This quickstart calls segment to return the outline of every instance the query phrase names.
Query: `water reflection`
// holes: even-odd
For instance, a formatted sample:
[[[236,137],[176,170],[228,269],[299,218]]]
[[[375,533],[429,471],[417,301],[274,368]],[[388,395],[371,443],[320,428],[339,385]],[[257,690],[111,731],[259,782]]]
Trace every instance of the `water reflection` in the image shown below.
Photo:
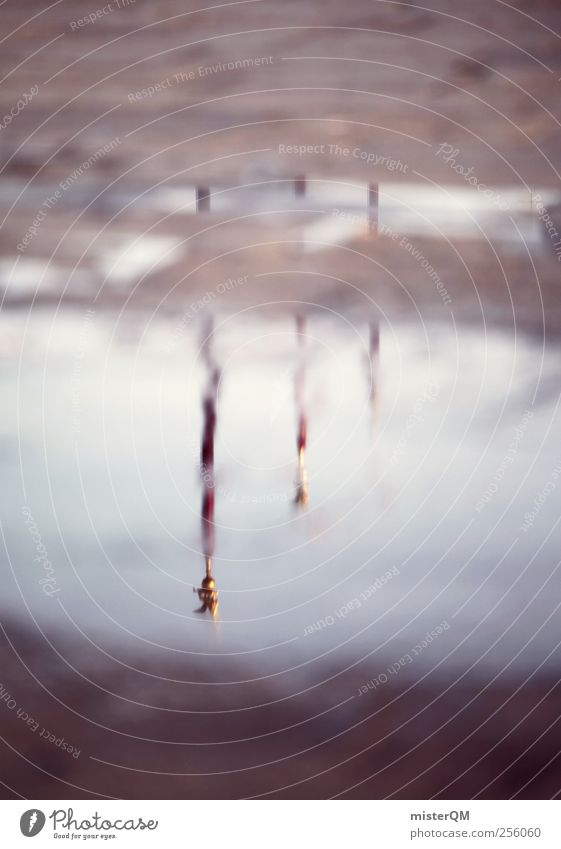
[[[206,212],[210,211],[210,187],[198,186],[196,189],[196,212]]]
[[[202,489],[201,524],[202,551],[205,559],[205,574],[197,591],[201,606],[194,612],[203,613],[208,610],[215,618],[218,611],[218,593],[212,571],[215,546],[215,489],[214,466],[214,446],[216,425],[218,388],[220,380],[220,370],[212,354],[212,345],[213,325],[209,323],[204,334],[202,349],[203,361],[206,372],[206,381],[203,393],[203,426],[201,438],[200,469]]]
[[[535,634],[527,653],[515,663],[530,667],[555,644],[555,618],[538,633],[561,593],[553,568],[558,559],[559,488],[550,487],[531,528],[519,529],[559,463],[559,348],[493,330],[485,338],[477,328],[393,323],[391,332],[381,325],[349,327],[301,306],[300,316],[240,318],[218,322],[201,355],[201,326],[186,328],[182,355],[170,357],[165,347],[174,326],[167,319],[151,328],[142,347],[126,336],[111,348],[111,369],[105,369],[103,353],[114,331],[110,320],[101,315],[91,324],[82,371],[79,451],[80,477],[58,435],[67,422],[74,363],[83,330],[80,313],[57,317],[56,334],[51,334],[50,315],[28,319],[36,348],[25,351],[25,396],[22,402],[21,445],[34,502],[24,502],[18,465],[5,458],[4,536],[14,562],[32,562],[35,547],[22,523],[20,504],[29,503],[54,568],[64,604],[73,620],[118,641],[123,639],[118,622],[145,638],[184,650],[186,635],[198,650],[221,619],[221,638],[231,650],[258,649],[293,637],[375,585],[378,578],[397,566],[399,575],[328,629],[290,645],[305,656],[342,644],[350,635],[361,652],[399,633],[387,662],[397,660],[422,635],[456,612],[453,634],[460,640],[479,626],[455,665],[480,654],[504,631],[539,586],[553,588],[537,597],[507,640],[518,650]],[[35,412],[36,386],[41,386],[44,366],[33,350],[48,351],[51,392],[45,400],[47,466],[38,465],[33,448],[43,437]],[[36,570],[21,571],[21,587],[36,617],[59,622],[59,605],[47,605]],[[196,480],[183,484],[184,498],[174,497],[167,469],[184,470],[192,433],[196,440]],[[68,515],[65,544],[81,575],[68,568],[56,529],[50,529],[49,473],[57,509]],[[18,611],[22,596],[14,579],[3,587],[3,611]],[[26,314],[4,316],[4,337],[26,333]],[[16,414],[5,422],[4,447],[18,444]],[[3,376],[5,390],[15,409],[21,379]],[[271,423],[270,412],[279,370],[282,376],[280,411]],[[91,521],[114,563],[96,564],[97,543]],[[182,538],[198,542],[187,577]],[[140,468],[147,498],[131,499]],[[515,440],[520,448],[505,472],[504,458]],[[84,593],[84,585],[108,615],[102,618]],[[375,437],[369,427],[370,395],[375,404]],[[107,404],[102,405],[99,388],[107,370]],[[504,642],[492,651],[496,661],[504,659]],[[201,411],[195,433],[188,413]],[[192,376],[186,380],[186,362],[193,362]],[[492,498],[476,509],[491,486]],[[110,468],[99,468],[106,451]],[[534,445],[544,445],[536,459]]]
[[[369,397],[371,409],[373,414],[378,388],[379,353],[380,349],[380,335],[379,324],[373,321],[369,326],[369,347],[367,363],[367,374],[369,389]]]
[[[489,198],[467,186],[444,185],[439,187],[396,179],[381,183],[351,182],[347,180],[325,179],[297,173],[290,177],[267,179],[240,185],[179,185],[172,188],[159,186],[144,196],[144,202],[160,212],[190,215],[211,212],[219,216],[244,215],[263,212],[294,213],[295,199],[300,205],[305,199],[305,210],[319,217],[305,224],[304,239],[346,240],[364,235],[365,225],[368,234],[394,239],[393,234],[431,238],[451,237],[481,240],[494,239],[526,252],[528,245],[540,250],[551,241],[544,242],[544,226],[524,187],[510,187],[501,192],[507,206],[506,212]],[[547,206],[557,206],[561,198],[560,193],[543,187],[539,193]],[[117,192],[108,199],[118,209],[135,200],[130,193]]]

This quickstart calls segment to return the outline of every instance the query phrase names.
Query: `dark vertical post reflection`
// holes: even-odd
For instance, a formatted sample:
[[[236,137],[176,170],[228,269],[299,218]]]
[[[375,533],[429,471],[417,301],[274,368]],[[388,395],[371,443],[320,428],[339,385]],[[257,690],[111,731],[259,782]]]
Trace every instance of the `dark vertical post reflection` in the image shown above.
[[[304,197],[306,193],[306,179],[305,175],[300,174],[295,177],[294,182],[294,192],[296,197]]]
[[[377,235],[378,231],[379,215],[379,189],[378,184],[370,183],[368,186],[368,200],[367,204],[368,208],[368,225],[372,232]]]
[[[297,438],[298,466],[295,501],[298,506],[306,506],[308,502],[308,479],[306,465],[307,427],[307,419],[304,401],[304,386],[306,365],[304,351],[306,336],[306,325],[304,316],[296,316],[296,330],[299,353],[299,359],[295,374],[295,402],[297,417]]]
[[[203,425],[201,439],[200,470],[202,488],[201,523],[202,549],[205,561],[205,575],[197,592],[202,605],[196,612],[204,613],[208,610],[214,617],[218,613],[218,596],[212,571],[215,546],[215,490],[214,467],[214,445],[217,416],[217,397],[220,378],[220,370],[213,358],[211,349],[213,328],[211,323],[207,328],[203,342],[203,361],[206,371],[206,382],[203,392]]]
[[[198,186],[196,189],[196,198],[197,212],[208,212],[210,209],[210,188]]]

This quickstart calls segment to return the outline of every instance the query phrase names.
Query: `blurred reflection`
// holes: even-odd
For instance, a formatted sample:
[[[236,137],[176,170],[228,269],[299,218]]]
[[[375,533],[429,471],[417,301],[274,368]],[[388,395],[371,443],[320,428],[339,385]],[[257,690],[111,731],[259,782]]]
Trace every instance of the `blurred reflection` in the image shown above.
[[[304,197],[306,193],[306,179],[305,175],[300,174],[295,177],[294,184],[294,192],[296,197]]]
[[[217,413],[217,397],[220,378],[220,370],[213,357],[211,348],[213,329],[212,322],[207,326],[202,347],[203,360],[206,370],[206,383],[203,393],[203,426],[201,440],[200,468],[202,488],[201,521],[202,550],[205,558],[205,575],[197,592],[201,605],[195,612],[204,613],[208,610],[214,617],[218,613],[218,593],[212,571],[215,546],[215,525],[214,521],[215,501],[214,456],[214,444]]]
[[[376,235],[378,234],[379,213],[379,189],[378,184],[370,183],[368,186],[368,225],[372,233]]]
[[[197,212],[206,212],[210,211],[210,188],[206,187],[198,186],[196,189],[196,206]]]
[[[306,365],[304,352],[306,337],[305,317],[299,316],[296,319],[296,330],[299,352],[299,359],[295,374],[295,401],[297,416],[297,437],[298,467],[296,487],[295,503],[300,506],[306,506],[308,502],[308,479],[305,459],[307,440],[307,419],[304,402],[304,386]]]
[[[204,613],[208,610],[214,618],[218,612],[218,591],[216,590],[214,578],[212,574],[212,557],[206,557],[206,574],[202,580],[201,585],[197,590],[198,597],[201,602],[201,607],[195,610],[196,613]]]
[[[369,346],[367,366],[368,370],[369,392],[371,406],[373,410],[377,395],[378,383],[379,355],[380,334],[378,322],[372,322],[369,327]]]

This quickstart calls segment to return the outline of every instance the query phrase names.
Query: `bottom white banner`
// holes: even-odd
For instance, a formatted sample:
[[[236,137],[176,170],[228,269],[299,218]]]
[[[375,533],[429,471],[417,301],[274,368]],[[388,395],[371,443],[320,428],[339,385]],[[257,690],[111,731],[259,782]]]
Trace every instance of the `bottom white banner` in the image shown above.
[[[206,841],[213,845],[231,842],[248,847],[302,847],[307,840],[328,848],[348,847],[349,841],[393,847],[446,845],[451,846],[521,846],[557,849],[561,845],[559,801],[380,801],[236,801],[149,801],[44,800],[33,803],[26,801],[0,801],[1,846],[19,846],[30,838],[37,839],[37,846],[47,843],[101,843],[122,846],[146,846],[185,847],[191,841]]]

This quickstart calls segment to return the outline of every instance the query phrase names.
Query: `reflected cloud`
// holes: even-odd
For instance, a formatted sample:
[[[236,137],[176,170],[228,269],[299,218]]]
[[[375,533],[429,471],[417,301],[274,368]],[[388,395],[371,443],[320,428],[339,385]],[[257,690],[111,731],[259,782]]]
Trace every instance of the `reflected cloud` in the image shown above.
[[[206,382],[203,392],[203,426],[201,438],[200,467],[202,490],[201,517],[201,527],[202,549],[205,560],[205,574],[197,591],[201,606],[195,612],[204,613],[208,610],[214,618],[218,612],[218,593],[212,571],[215,548],[215,496],[214,449],[217,414],[217,398],[221,372],[213,356],[212,347],[213,325],[211,320],[205,328],[202,346],[203,361],[206,372]]]

